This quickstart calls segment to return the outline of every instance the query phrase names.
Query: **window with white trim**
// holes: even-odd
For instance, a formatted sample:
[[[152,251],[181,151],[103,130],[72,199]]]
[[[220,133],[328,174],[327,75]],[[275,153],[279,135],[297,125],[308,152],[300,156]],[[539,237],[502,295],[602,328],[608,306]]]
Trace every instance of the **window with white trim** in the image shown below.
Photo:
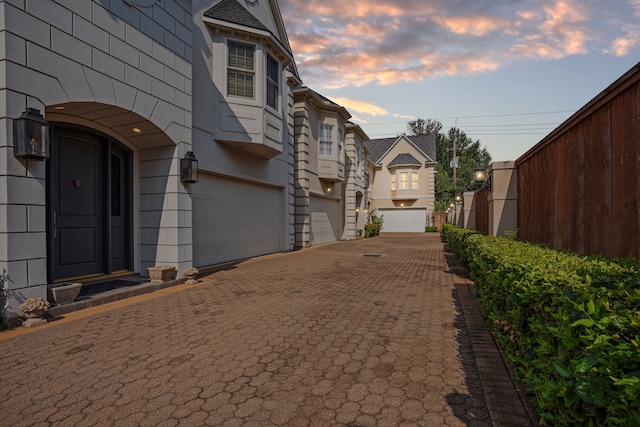
[[[229,40],[228,45],[227,78],[227,95],[248,98],[254,98],[255,84],[255,46],[249,44],[241,43]]]
[[[266,104],[272,108],[276,110],[278,109],[279,93],[280,69],[279,64],[271,55],[267,54],[267,61],[266,84]]]
[[[392,191],[396,191],[397,189],[397,177],[396,173],[392,173],[391,178],[391,189]]]
[[[319,154],[323,156],[332,156],[332,143],[333,145],[332,136],[332,131],[333,125],[328,125],[320,124],[319,129]]]
[[[400,172],[399,175],[399,189],[401,190],[405,190],[409,189],[408,174],[408,172]]]
[[[338,128],[338,159],[341,160],[342,158],[342,152],[344,144],[344,132],[342,128]]]
[[[411,189],[415,190],[418,189],[419,189],[419,185],[418,172],[411,172]]]

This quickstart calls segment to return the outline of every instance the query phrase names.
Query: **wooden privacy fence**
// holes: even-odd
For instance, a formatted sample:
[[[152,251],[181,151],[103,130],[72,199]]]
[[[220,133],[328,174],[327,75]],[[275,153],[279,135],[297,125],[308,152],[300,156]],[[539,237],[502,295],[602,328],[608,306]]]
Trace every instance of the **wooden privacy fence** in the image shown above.
[[[518,236],[524,240],[543,243],[557,249],[566,249],[583,254],[599,254],[609,257],[628,257],[639,258],[639,216],[640,182],[640,64],[638,64],[516,161],[518,180]]]
[[[482,232],[487,233],[489,232],[489,208],[488,201],[489,191],[485,189],[479,190],[474,193],[475,217],[475,229]]]

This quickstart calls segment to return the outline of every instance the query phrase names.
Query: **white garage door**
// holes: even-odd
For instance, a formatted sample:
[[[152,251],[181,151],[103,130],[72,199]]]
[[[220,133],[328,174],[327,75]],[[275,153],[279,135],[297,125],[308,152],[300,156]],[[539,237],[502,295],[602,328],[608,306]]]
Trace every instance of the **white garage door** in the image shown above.
[[[200,175],[197,185],[193,185],[193,250],[194,266],[201,267],[282,251],[284,215],[282,189],[275,188],[219,177]]]
[[[341,204],[339,200],[322,198],[312,196],[309,201],[310,207],[310,245],[330,242],[339,240],[341,233],[341,213],[340,208]]]
[[[426,223],[426,209],[422,208],[416,209],[403,208],[399,209],[378,209],[379,216],[384,215],[383,222],[382,233],[387,232],[424,232]]]

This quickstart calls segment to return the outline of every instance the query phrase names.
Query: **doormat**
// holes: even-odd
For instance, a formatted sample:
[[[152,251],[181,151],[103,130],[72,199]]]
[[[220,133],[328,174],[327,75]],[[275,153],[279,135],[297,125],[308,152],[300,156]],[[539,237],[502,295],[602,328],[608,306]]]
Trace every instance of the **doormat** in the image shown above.
[[[86,283],[82,284],[80,292],[78,298],[82,297],[86,297],[113,290],[118,289],[130,287],[139,285],[147,282],[144,280],[137,281],[118,279],[108,281],[91,283]]]

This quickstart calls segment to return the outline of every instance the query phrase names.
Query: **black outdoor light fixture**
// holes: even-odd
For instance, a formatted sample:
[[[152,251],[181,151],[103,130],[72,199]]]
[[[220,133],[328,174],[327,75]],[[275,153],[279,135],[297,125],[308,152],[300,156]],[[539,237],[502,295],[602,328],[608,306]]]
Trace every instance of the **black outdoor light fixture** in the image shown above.
[[[486,173],[485,169],[480,166],[478,166],[474,169],[474,173],[473,178],[474,182],[479,183],[483,182],[486,178]]]
[[[13,120],[14,134],[14,156],[17,158],[24,158],[42,161],[48,157],[48,152],[49,134],[50,126],[37,109],[30,108],[26,108],[20,117]]]
[[[486,189],[490,192],[492,192],[491,180],[491,176],[487,176],[486,170],[480,166],[478,166],[474,169],[473,182],[480,184],[480,189]]]
[[[187,183],[193,183],[197,182],[198,178],[198,162],[193,152],[191,151],[187,151],[184,157],[180,161],[181,181]]]

